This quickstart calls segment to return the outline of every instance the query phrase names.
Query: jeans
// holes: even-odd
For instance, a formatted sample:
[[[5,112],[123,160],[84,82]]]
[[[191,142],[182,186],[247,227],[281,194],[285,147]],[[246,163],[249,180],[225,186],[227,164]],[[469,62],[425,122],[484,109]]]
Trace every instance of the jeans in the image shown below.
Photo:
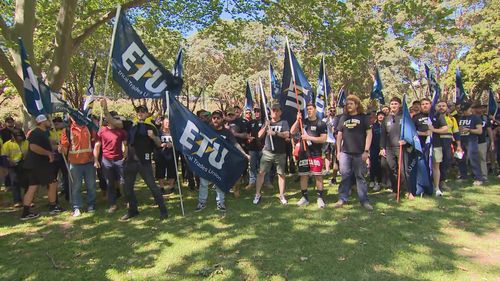
[[[478,144],[479,156],[479,161],[482,177],[485,179],[487,179],[488,174],[487,161],[487,155],[488,147],[487,142],[483,142],[485,143],[480,143]]]
[[[462,147],[465,153],[463,158],[459,162],[459,167],[460,175],[462,179],[467,179],[467,161],[469,161],[474,179],[482,181],[485,180],[482,175],[479,159],[479,150],[477,140],[471,140],[464,141],[462,137]]]
[[[82,199],[81,192],[83,180],[85,180],[86,187],[87,191],[87,202],[88,206],[95,207],[96,195],[96,172],[92,162],[84,164],[70,164],[70,171],[73,179],[72,186],[72,202],[73,209],[78,209],[82,208]]]
[[[341,182],[339,186],[339,196],[341,201],[347,202],[349,195],[349,191],[353,183],[353,175],[354,175],[357,187],[357,191],[360,203],[363,204],[368,202],[367,191],[367,185],[365,180],[365,176],[367,172],[367,167],[365,161],[362,160],[362,154],[349,154],[341,152],[340,156],[339,165],[339,169],[342,176]]]
[[[389,176],[391,184],[391,187],[394,193],[397,193],[398,173],[399,161],[400,157],[399,152],[399,147],[388,147],[384,150],[386,150],[386,160],[390,170]],[[408,154],[404,145],[403,147],[402,152],[402,159],[403,167],[401,167],[401,179],[400,184],[401,190],[405,190],[405,188],[407,192],[410,192],[408,184],[409,175],[408,170]]]
[[[123,184],[124,173],[123,172],[123,160],[112,160],[102,157],[102,163],[101,167],[104,179],[106,183],[107,189],[107,200],[110,205],[116,205],[117,193],[117,188],[114,184],[118,181]]]
[[[451,144],[452,146],[452,139],[450,138],[441,138],[442,144],[442,151],[443,157],[442,161],[440,165],[440,182],[444,182],[447,179],[448,171],[451,167],[452,159],[453,161],[452,149]]]
[[[205,203],[207,202],[208,194],[208,186],[210,183],[210,181],[200,177],[200,181],[199,194],[198,199],[200,203]],[[223,204],[225,199],[225,195],[223,191],[216,187],[216,192],[217,196],[216,197],[216,201]]]
[[[155,201],[159,208],[162,215],[167,215],[167,210],[165,204],[164,199],[159,188],[156,184],[154,177],[151,163],[129,162],[125,162],[123,167],[124,173],[124,187],[123,187],[126,200],[129,204],[129,208],[128,213],[132,215],[138,214],[138,204],[137,199],[135,195],[134,189],[134,185],[136,180],[137,173],[139,173],[150,190],[153,196]]]
[[[249,184],[255,184],[260,164],[260,160],[262,156],[262,151],[256,151],[250,150],[252,151],[249,151],[250,158],[249,179]],[[270,177],[269,173],[266,173],[265,176],[264,183],[268,184],[269,182],[270,184]]]
[[[382,175],[381,158],[379,155],[380,148],[376,148],[374,149],[370,149],[370,162],[369,177],[371,182],[376,182],[381,183],[382,181]]]

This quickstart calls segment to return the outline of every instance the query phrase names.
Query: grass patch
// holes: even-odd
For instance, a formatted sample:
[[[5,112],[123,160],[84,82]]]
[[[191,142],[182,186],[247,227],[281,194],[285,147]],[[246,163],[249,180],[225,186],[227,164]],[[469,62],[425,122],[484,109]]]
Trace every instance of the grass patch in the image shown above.
[[[160,222],[158,209],[152,205],[154,201],[141,181],[137,186],[141,215],[129,222],[117,221],[125,211],[122,204],[120,210],[113,214],[106,214],[104,198],[99,198],[97,213],[75,218],[69,217],[69,211],[55,217],[44,213],[41,219],[25,222],[19,220],[19,211],[9,210],[10,194],[0,191],[0,280],[7,280],[235,280],[496,280],[500,274],[500,239],[499,222],[500,182],[496,180],[486,187],[472,187],[470,182],[465,184],[449,184],[455,189],[442,198],[419,198],[413,201],[402,201],[400,205],[386,196],[388,192],[369,194],[376,210],[369,212],[361,208],[354,197],[350,204],[338,211],[330,206],[337,200],[337,185],[327,187],[327,209],[317,210],[315,203],[301,209],[295,205],[300,196],[297,183],[288,178],[289,206],[280,206],[276,196],[277,190],[265,189],[262,203],[258,206],[252,205],[253,191],[243,191],[241,197],[236,199],[229,195],[227,201],[227,212],[224,216],[215,210],[215,192],[210,191],[208,207],[200,213],[194,213],[198,193],[191,193],[184,188],[186,216],[182,218],[177,195],[171,195],[166,203],[171,216],[166,222]],[[38,211],[44,211],[46,199],[37,198]],[[315,202],[315,194],[310,192],[311,202]]]

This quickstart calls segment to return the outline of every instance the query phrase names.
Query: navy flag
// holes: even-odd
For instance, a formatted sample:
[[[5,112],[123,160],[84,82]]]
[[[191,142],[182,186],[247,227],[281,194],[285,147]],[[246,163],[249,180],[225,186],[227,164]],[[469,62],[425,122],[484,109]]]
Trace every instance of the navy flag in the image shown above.
[[[48,113],[44,110],[44,106],[40,92],[39,83],[38,77],[34,73],[32,68],[29,62],[25,48],[21,38],[19,38],[19,44],[24,84],[24,103],[28,113],[35,117],[39,115]]]
[[[488,116],[494,116],[491,118],[494,118],[496,116],[498,109],[497,103],[494,96],[493,90],[490,88],[489,87],[489,92],[488,109]]]
[[[282,81],[282,88],[281,86],[282,93],[280,96],[280,104],[283,112],[281,118],[285,120],[290,124],[295,124],[296,119],[299,108],[304,116],[307,103],[313,102],[312,88],[300,66],[294,54],[291,50],[287,41],[285,49],[284,67]],[[298,99],[296,93],[296,89],[298,94]]]
[[[127,94],[132,98],[161,98],[167,90],[172,93],[180,92],[182,84],[182,79],[176,77],[162,66],[149,52],[131,25],[126,18],[124,14],[120,14],[118,20],[114,43],[112,53],[112,62],[113,78]]]
[[[89,84],[83,106],[83,113],[86,115],[90,115],[92,112],[92,105],[95,99],[94,96],[95,89],[94,84],[94,80],[96,68],[96,61],[97,63],[96,59],[93,64],[92,70],[90,75]]]
[[[436,93],[439,86],[436,80],[434,75],[427,64],[424,64],[426,77],[428,84],[428,93],[427,95],[431,97]]]
[[[251,90],[250,85],[247,79],[246,84],[245,100],[245,104],[244,108],[247,109],[252,110],[252,109],[254,105],[253,96]]]
[[[279,81],[277,78],[271,63],[269,63],[269,70],[271,95],[273,99],[278,99],[281,92],[281,86]]]
[[[342,86],[342,87],[339,92],[337,99],[337,107],[339,107],[343,108],[345,106],[346,102],[346,97],[345,86]]]
[[[182,80],[183,72],[183,54],[182,47],[181,47],[178,52],[174,66],[172,72],[174,76],[174,77],[181,78]],[[162,95],[162,105],[164,114],[167,110],[167,104],[166,95]],[[181,90],[180,86],[179,88],[169,93],[175,96],[176,96],[180,95],[181,91]]]
[[[195,174],[212,182],[223,191],[228,192],[232,186],[236,183],[245,170],[248,164],[247,159],[234,145],[220,135],[211,127],[199,119],[171,95],[169,95],[169,118],[171,126],[171,132],[176,150],[180,151],[185,157],[190,168]]]
[[[46,114],[50,114],[58,112],[65,112],[66,110],[66,103],[61,101],[62,98],[60,93],[52,92],[48,85],[47,85],[39,78],[38,80],[40,93],[43,105],[44,111]]]
[[[330,85],[326,74],[326,70],[324,60],[324,56],[321,61],[319,74],[317,82],[316,98],[315,101],[317,111],[317,115],[319,119],[323,119],[326,105],[328,100],[328,96],[331,90],[331,86]]]
[[[467,99],[467,95],[466,93],[463,85],[461,72],[458,66],[456,69],[456,87],[455,89],[456,93],[455,102],[457,106],[461,105],[465,103]]]
[[[385,101],[382,90],[383,90],[383,86],[378,69],[377,67],[375,70],[374,81],[371,92],[370,97],[373,100],[378,100],[380,104],[385,104]]]

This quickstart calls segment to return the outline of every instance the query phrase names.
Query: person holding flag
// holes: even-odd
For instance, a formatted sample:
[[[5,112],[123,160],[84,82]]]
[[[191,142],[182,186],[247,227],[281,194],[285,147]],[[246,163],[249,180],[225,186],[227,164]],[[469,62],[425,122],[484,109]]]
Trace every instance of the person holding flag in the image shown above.
[[[450,114],[446,101],[442,100],[437,103],[437,110],[440,114],[444,116],[448,128],[448,132],[440,135],[442,146],[443,160],[440,165],[440,178],[439,189],[443,190],[448,190],[446,183],[448,176],[449,169],[453,160],[453,151],[452,147],[454,141],[456,144],[456,153],[463,153],[459,136],[459,132],[458,125],[456,118]]]
[[[352,179],[354,174],[357,187],[357,191],[360,203],[366,210],[374,210],[368,199],[365,176],[367,172],[367,162],[372,139],[372,131],[369,117],[365,114],[359,98],[354,95],[349,95],[346,99],[346,114],[341,117],[339,121],[337,139],[337,157],[339,161],[340,172],[342,176],[342,180],[339,186],[339,200],[335,203],[334,208],[339,208],[347,203],[350,189],[353,184]]]
[[[262,152],[264,145],[263,139],[258,137],[258,133],[264,124],[265,120],[261,119],[261,108],[255,106],[253,110],[255,118],[248,123],[247,132],[249,137],[247,146],[249,153],[250,157],[249,176],[249,184],[244,189],[248,190],[255,186],[260,163],[260,159],[262,158]],[[266,173],[265,176],[264,185],[268,187],[272,187],[270,180],[269,173]]]

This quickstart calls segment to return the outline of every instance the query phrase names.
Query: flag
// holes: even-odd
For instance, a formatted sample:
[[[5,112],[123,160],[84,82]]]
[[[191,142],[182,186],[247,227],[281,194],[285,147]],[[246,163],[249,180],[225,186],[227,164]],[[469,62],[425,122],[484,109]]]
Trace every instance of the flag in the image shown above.
[[[269,63],[269,69],[270,83],[271,95],[273,99],[278,99],[279,95],[281,91],[281,86],[278,79],[277,78],[271,63]]]
[[[326,106],[328,100],[328,96],[331,90],[331,86],[330,85],[327,77],[326,72],[324,61],[324,56],[321,61],[319,74],[317,83],[316,98],[315,102],[317,111],[317,116],[319,119],[323,119],[325,110],[325,104]]]
[[[408,153],[408,167],[404,167],[407,169],[409,176],[408,183],[410,192],[415,195],[419,195],[423,193],[429,194],[433,194],[432,182],[429,176],[429,169],[423,156],[423,148],[417,133],[417,131],[410,115],[406,102],[406,95],[403,96],[403,117],[400,130],[400,139],[405,141],[411,149]]]
[[[385,102],[382,90],[383,90],[383,86],[378,69],[377,67],[375,70],[374,82],[373,84],[371,93],[370,98],[374,100],[378,100],[380,104],[385,104]]]
[[[247,159],[235,146],[221,136],[210,126],[200,120],[177,100],[173,95],[169,95],[169,119],[171,126],[171,134],[176,149],[184,155],[191,170],[197,175],[212,182],[223,191],[228,192],[232,186],[236,183],[245,170],[248,164]]]
[[[343,108],[345,106],[346,100],[346,96],[345,87],[343,86],[340,90],[337,99],[337,107],[339,107]]]
[[[38,77],[34,73],[32,68],[29,62],[25,48],[21,38],[19,38],[19,44],[24,85],[24,104],[29,114],[35,117],[42,114],[46,114],[43,104],[42,98],[40,93],[39,82]]]
[[[177,55],[172,72],[174,77],[182,79],[183,73],[183,53],[182,48],[180,48]],[[166,94],[165,94],[163,95],[162,96],[162,103],[163,113],[167,112],[167,105]],[[178,89],[174,90],[171,92],[168,93],[176,96],[180,95],[181,91],[181,90],[180,86]]]
[[[97,132],[99,129],[98,125],[96,125],[90,117],[91,116],[87,115],[83,112],[74,108],[73,108],[66,104],[66,111],[75,121],[78,125],[82,126],[86,126],[90,130],[94,130]]]
[[[245,104],[244,108],[246,109],[250,109],[250,111],[253,107],[254,103],[252,94],[249,82],[247,80],[246,83],[246,87],[245,100]]]
[[[427,64],[424,64],[426,77],[428,84],[428,96],[433,97],[439,87],[434,75]]]
[[[85,100],[83,106],[83,113],[86,115],[90,115],[92,112],[92,105],[95,99],[94,96],[95,89],[94,86],[94,80],[96,68],[96,61],[97,63],[96,59],[93,64],[92,70],[90,76],[89,82],[89,86],[88,86]]]
[[[493,91],[490,87],[489,89],[489,93],[488,108],[488,116],[492,116],[495,117],[498,110],[497,102],[496,102]]]
[[[291,50],[287,41],[285,49],[284,67],[282,81],[282,88],[281,86],[282,93],[280,96],[280,104],[283,112],[281,118],[285,120],[290,124],[295,123],[298,109],[300,109],[305,119],[305,112],[306,104],[313,101],[312,94],[312,88],[301,68],[294,54]],[[295,90],[297,90],[298,98],[297,98]],[[295,84],[297,89],[293,88]]]
[[[65,106],[61,101],[62,98],[60,93],[53,92],[48,85],[46,85],[39,77],[38,79],[40,94],[42,100],[44,111],[46,114],[50,114],[58,112],[65,112]]]
[[[462,80],[461,72],[459,67],[457,67],[456,70],[456,87],[455,89],[456,93],[455,102],[457,106],[459,106],[465,103],[467,98],[467,95],[464,88]]]
[[[270,119],[269,117],[271,113],[271,111],[269,105],[268,100],[263,87],[262,86],[262,81],[260,77],[259,76],[260,87],[256,87],[256,90],[258,90],[260,98],[259,101],[261,113],[261,121],[264,122]]]
[[[124,14],[119,14],[112,54],[112,62],[113,78],[127,94],[132,98],[161,98],[168,91],[174,93],[179,93],[182,85],[182,79],[176,77],[170,72],[165,69],[149,52],[131,25],[126,18]]]

